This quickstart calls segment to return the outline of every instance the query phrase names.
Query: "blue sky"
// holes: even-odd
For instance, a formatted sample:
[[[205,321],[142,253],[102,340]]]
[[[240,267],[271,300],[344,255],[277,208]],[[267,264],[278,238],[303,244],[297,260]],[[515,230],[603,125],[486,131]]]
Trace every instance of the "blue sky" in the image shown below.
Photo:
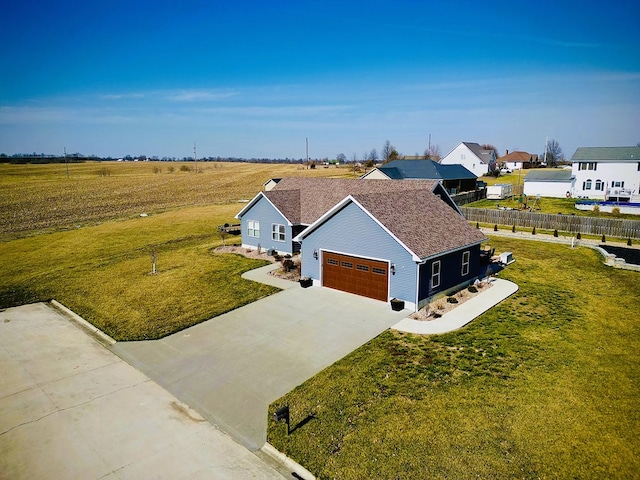
[[[569,158],[578,146],[635,145],[640,139],[640,7],[636,1],[462,1],[434,2],[413,0],[323,1],[217,1],[26,0],[4,4],[0,27],[2,33],[0,91],[0,154],[77,152],[116,157],[128,155],[191,156],[195,140],[199,156],[304,158],[307,136],[311,158],[359,157],[389,140],[402,154],[423,153],[430,139],[445,154],[462,141],[494,144],[502,152],[506,149],[542,153],[546,137],[557,139]]]

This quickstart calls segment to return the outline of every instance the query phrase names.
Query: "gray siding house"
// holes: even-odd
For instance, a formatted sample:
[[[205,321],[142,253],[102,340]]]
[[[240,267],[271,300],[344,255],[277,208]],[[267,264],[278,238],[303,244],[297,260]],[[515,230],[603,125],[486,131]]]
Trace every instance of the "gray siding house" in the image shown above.
[[[261,192],[238,213],[242,226],[242,245],[247,248],[274,249],[281,253],[301,252],[303,276],[310,277],[315,285],[337,289],[387,302],[394,298],[404,300],[407,308],[418,309],[436,295],[468,284],[481,274],[479,261],[480,245],[486,238],[465,220],[442,186],[437,182],[420,181],[400,182],[384,180],[308,179],[284,179],[270,192]]]

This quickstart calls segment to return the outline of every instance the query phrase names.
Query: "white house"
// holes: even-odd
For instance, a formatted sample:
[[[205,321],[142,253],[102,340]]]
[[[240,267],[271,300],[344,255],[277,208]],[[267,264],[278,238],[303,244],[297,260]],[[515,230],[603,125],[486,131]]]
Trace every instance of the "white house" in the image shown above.
[[[493,171],[497,167],[495,151],[491,150],[485,150],[478,143],[462,142],[444,157],[439,162],[444,165],[452,165],[457,164],[461,165],[479,177]]]
[[[500,157],[497,161],[501,164],[504,164],[504,168],[511,170],[522,169],[526,169],[539,167],[541,163],[537,154],[532,154],[522,151],[516,151],[510,152],[507,150],[504,156]]]
[[[575,178],[575,187],[571,194],[581,198],[601,199],[619,201],[640,201],[639,189],[640,185],[640,147],[579,147],[572,157],[572,173]]]

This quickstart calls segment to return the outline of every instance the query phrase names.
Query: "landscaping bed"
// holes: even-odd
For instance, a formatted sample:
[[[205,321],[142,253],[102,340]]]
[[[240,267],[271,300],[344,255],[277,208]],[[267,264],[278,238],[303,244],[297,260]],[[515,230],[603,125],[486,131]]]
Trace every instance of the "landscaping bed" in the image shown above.
[[[458,306],[484,292],[493,286],[489,281],[479,281],[451,295],[439,298],[430,303],[426,306],[410,315],[409,318],[422,321],[430,321],[435,320],[443,316],[444,314],[453,310]]]

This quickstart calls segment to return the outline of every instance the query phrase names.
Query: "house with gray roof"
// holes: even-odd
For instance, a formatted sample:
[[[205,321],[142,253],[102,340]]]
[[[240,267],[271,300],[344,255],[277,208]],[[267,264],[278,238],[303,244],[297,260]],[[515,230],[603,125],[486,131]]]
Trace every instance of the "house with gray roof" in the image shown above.
[[[284,178],[271,191],[258,193],[237,215],[242,224],[242,247],[275,250],[281,253],[301,252],[302,275],[312,279],[314,286],[333,288],[387,302],[394,298],[403,299],[406,308],[418,309],[435,296],[463,287],[480,276],[480,244],[487,238],[467,222],[439,182],[419,180],[402,182],[383,180],[360,180],[317,178]]]
[[[468,142],[462,142],[440,160],[441,165],[461,165],[473,173],[478,177],[492,172],[497,168],[496,153],[492,150],[483,149],[478,143]]]
[[[423,180],[431,180],[440,182],[447,191],[452,194],[475,190],[477,183],[477,176],[462,165],[444,165],[429,159],[415,160],[411,160],[401,159],[392,161],[374,169],[361,177],[361,179]]]
[[[529,171],[524,180],[524,194],[530,196],[535,196],[559,198],[570,197],[575,188],[575,177],[570,169],[538,169]]]
[[[572,172],[576,179],[572,194],[580,198],[600,199],[627,202],[636,202],[640,201],[639,189],[640,185],[640,147],[579,147],[571,158],[572,166]]]

